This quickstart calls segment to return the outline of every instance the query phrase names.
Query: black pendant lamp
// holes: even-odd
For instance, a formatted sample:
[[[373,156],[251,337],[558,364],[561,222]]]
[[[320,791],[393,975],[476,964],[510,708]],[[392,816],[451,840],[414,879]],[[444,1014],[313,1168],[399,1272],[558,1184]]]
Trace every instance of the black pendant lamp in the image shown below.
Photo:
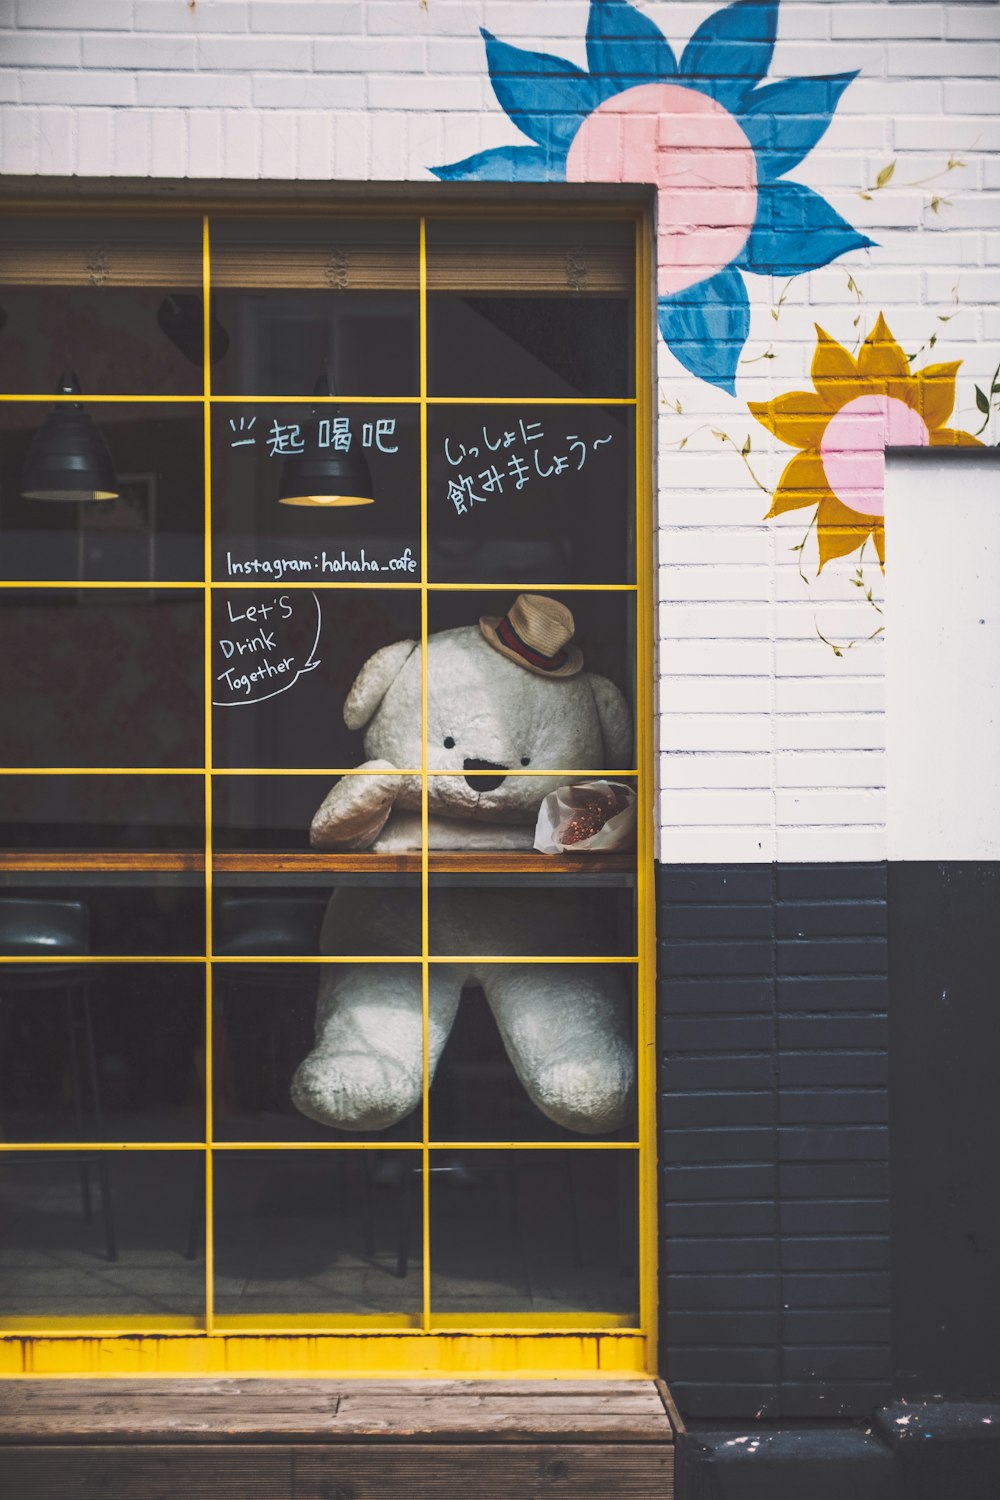
[[[304,452],[287,457],[283,466],[278,495],[280,504],[307,507],[343,507],[369,505],[374,502],[373,486],[368,464],[362,453],[351,448],[345,451],[328,446],[319,447],[320,417],[314,408],[304,431]],[[314,397],[329,397],[332,393],[325,373],[316,383],[313,393]],[[331,427],[334,417],[341,414],[334,408],[326,408]]]
[[[54,408],[32,440],[21,474],[20,493],[24,499],[77,502],[114,499],[118,497],[117,477],[107,443],[80,402],[61,402]],[[68,366],[60,378],[57,394],[80,395],[80,379]]]

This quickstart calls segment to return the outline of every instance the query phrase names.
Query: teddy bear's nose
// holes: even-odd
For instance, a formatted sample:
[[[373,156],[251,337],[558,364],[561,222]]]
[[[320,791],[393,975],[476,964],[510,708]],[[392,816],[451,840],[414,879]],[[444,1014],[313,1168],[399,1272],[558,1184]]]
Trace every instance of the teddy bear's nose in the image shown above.
[[[505,774],[497,776],[465,776],[468,783],[475,791],[484,792],[492,790],[500,786],[505,779]],[[465,758],[463,767],[466,772],[474,771],[478,772],[493,771],[506,772],[508,768],[485,760]]]

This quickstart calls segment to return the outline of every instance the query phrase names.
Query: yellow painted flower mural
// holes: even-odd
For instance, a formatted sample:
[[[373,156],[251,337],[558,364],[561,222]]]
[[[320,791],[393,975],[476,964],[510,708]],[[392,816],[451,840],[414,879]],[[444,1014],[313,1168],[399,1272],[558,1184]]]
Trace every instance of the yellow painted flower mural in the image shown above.
[[[855,356],[817,326],[818,340],[811,368],[814,392],[792,392],[765,403],[749,403],[752,415],[782,441],[800,450],[784,468],[768,517],[815,506],[820,571],[829,560],[857,551],[871,538],[884,568],[884,457],[887,446],[982,446],[972,434],[946,426],[954,408],[956,375],[961,362],[934,364],[912,372],[909,360],[881,316]]]

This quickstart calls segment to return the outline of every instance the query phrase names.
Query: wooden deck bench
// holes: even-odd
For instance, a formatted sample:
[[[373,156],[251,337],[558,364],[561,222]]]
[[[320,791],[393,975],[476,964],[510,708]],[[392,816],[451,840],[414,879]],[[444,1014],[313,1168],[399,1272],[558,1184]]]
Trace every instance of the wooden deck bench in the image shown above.
[[[236,1500],[581,1500],[672,1500],[676,1428],[682,1430],[665,1386],[654,1380],[493,1380],[413,1381],[226,1379],[0,1380],[0,1495],[12,1500]]]

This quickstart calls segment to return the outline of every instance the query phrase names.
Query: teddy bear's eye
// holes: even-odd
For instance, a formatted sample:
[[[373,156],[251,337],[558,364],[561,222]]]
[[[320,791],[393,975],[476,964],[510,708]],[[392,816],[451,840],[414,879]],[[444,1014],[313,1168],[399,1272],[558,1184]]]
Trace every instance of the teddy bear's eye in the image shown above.
[[[530,757],[524,755],[521,759],[521,765],[527,767],[530,763]]]
[[[455,747],[455,742],[454,737],[448,736],[444,738],[443,744],[444,748],[451,749]]]

